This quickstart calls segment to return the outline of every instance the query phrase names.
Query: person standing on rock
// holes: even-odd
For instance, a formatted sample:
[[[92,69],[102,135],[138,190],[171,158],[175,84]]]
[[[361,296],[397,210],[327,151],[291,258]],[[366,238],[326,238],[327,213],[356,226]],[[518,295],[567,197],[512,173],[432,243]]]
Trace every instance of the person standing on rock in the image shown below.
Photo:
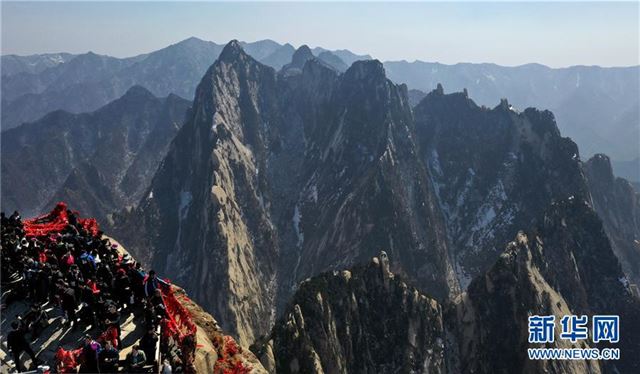
[[[147,360],[147,364],[155,364],[155,353],[156,345],[158,341],[158,337],[154,330],[155,329],[148,329],[147,333],[143,337],[140,341],[140,346],[142,350],[145,354]]]
[[[100,344],[96,341],[92,339],[90,335],[85,335],[85,342],[82,348],[82,359],[83,359],[80,370],[81,373],[99,373],[98,355],[102,349]]]
[[[154,270],[150,270],[147,278],[144,282],[144,289],[145,295],[148,299],[154,295],[156,289],[161,285],[167,286],[168,284],[160,279],[156,277],[156,274]]]
[[[16,370],[20,372],[24,371],[23,367],[20,360],[20,353],[25,352],[31,357],[33,365],[37,365],[40,363],[25,336],[26,332],[18,321],[14,321],[11,325],[13,329],[7,336],[7,344],[13,355],[13,359],[16,366]]]
[[[67,288],[63,288],[62,293],[62,299],[61,304],[62,310],[66,313],[67,319],[67,323],[69,326],[76,327],[76,314],[75,310],[76,306],[76,300],[74,288],[68,287]]]

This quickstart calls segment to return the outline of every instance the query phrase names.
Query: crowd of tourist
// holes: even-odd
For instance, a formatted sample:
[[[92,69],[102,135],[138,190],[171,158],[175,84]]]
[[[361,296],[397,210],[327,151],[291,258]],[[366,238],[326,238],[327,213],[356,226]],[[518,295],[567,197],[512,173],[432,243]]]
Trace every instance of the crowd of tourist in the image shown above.
[[[160,339],[157,333],[162,320],[168,317],[161,288],[168,286],[153,271],[145,272],[140,265],[122,252],[99,232],[92,232],[83,225],[72,211],[64,211],[67,224],[62,229],[36,235],[28,235],[19,214],[15,212],[10,216],[1,215],[2,308],[7,308],[11,303],[24,302],[31,304],[28,312],[11,322],[12,330],[6,335],[7,345],[11,352],[15,368],[19,372],[24,370],[20,357],[30,356],[34,367],[41,363],[31,345],[55,317],[61,318],[64,327],[74,331],[86,331],[90,332],[78,346],[58,348],[54,362],[46,362],[59,373],[77,372],[88,373],[147,372],[155,366],[165,373],[184,371],[176,346],[163,340],[161,346],[165,360],[157,362],[156,352]],[[126,359],[121,362],[119,351],[123,349],[121,325],[132,314],[144,326],[146,333],[132,348]]]

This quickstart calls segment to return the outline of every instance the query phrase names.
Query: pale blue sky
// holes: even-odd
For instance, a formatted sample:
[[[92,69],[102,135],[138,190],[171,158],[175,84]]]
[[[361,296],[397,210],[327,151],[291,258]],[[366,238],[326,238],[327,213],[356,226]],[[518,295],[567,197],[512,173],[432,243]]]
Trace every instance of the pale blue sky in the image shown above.
[[[62,3],[40,2],[2,2],[2,54],[26,54],[62,51],[76,53],[89,51],[121,57],[150,52],[191,36],[222,43],[235,39],[252,41],[269,38],[282,43],[289,42],[296,46],[305,44],[333,49],[345,48],[383,60],[416,59],[446,63],[467,62],[492,62],[504,65],[514,65],[536,62],[555,67],[574,65],[626,66],[639,64],[639,2],[613,3],[579,2],[562,3],[482,2],[414,3],[255,3],[237,2],[201,3],[139,2],[78,2]]]

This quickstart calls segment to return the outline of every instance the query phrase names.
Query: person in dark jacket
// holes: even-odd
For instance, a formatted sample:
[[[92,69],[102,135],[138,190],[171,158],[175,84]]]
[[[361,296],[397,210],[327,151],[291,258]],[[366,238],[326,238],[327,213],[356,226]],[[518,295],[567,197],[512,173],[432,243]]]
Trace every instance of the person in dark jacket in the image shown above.
[[[20,360],[20,353],[25,352],[30,356],[32,360],[34,365],[38,365],[39,361],[37,358],[25,336],[26,332],[18,321],[14,321],[11,325],[13,329],[7,336],[7,345],[12,352],[15,365],[18,372],[24,371],[23,367]]]
[[[145,353],[147,360],[147,364],[154,364],[156,347],[158,341],[158,337],[153,329],[149,329],[145,335],[142,338],[140,342],[140,347]]]
[[[105,347],[99,354],[100,373],[118,373],[119,354],[110,341],[105,342]]]
[[[82,348],[82,355],[83,361],[80,370],[81,373],[98,373],[100,372],[98,364],[98,357],[101,350],[101,345],[96,341],[91,338],[88,334],[85,338],[85,342]]]
[[[150,270],[152,271],[149,271],[148,276],[144,283],[144,289],[145,295],[148,299],[154,295],[156,289],[157,289],[162,285],[167,285],[167,283],[156,277],[156,274],[154,270]]]
[[[45,329],[48,325],[48,315],[44,309],[38,304],[33,304],[28,312],[25,316],[24,320],[25,324],[31,332],[31,337],[38,337],[43,329]]]
[[[144,298],[144,283],[145,275],[139,263],[136,263],[134,268],[133,266],[129,268],[128,276],[129,276],[131,287],[135,296],[135,298],[138,302]]]
[[[131,352],[127,355],[126,359],[127,365],[127,371],[131,373],[138,373],[143,372],[146,361],[146,357],[144,351],[142,351],[138,345],[134,345]]]
[[[70,287],[68,287],[63,290],[62,295],[62,300],[61,305],[64,312],[66,312],[68,319],[68,324],[75,327],[77,317],[75,312],[77,301],[74,289]]]
[[[126,273],[125,269],[119,269],[116,276],[114,283],[115,292],[118,300],[121,305],[127,305],[128,309],[131,310],[131,299],[132,295],[131,284],[129,278]]]

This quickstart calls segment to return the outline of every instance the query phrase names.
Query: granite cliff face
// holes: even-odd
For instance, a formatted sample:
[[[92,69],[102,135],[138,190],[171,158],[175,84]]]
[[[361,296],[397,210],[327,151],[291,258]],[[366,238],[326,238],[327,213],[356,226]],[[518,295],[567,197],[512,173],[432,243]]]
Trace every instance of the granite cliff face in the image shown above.
[[[417,150],[413,135],[413,119],[404,87],[395,85],[386,79],[382,65],[375,61],[355,62],[341,77],[319,64],[309,63],[297,79],[303,83],[298,98],[302,98],[296,114],[302,121],[305,142],[302,162],[295,174],[296,192],[287,200],[280,232],[282,247],[282,269],[286,269],[291,285],[311,275],[324,271],[367,261],[384,247],[420,285],[438,297],[444,297],[458,290],[448,259],[445,232],[425,167],[416,156]]]
[[[266,331],[271,321],[275,290],[275,264],[278,254],[275,233],[263,204],[269,203],[262,198],[263,175],[258,170],[264,170],[265,156],[263,150],[269,139],[266,124],[276,119],[274,110],[276,81],[273,69],[259,64],[243,52],[237,42],[232,42],[224,49],[218,60],[205,75],[197,89],[191,118],[175,138],[167,155],[138,211],[133,213],[144,220],[145,231],[153,252],[143,245],[136,250],[152,264],[185,286],[200,303],[218,315],[228,329],[238,334],[242,345],[256,338],[255,333]]]
[[[639,369],[638,351],[640,343],[635,332],[640,326],[640,303],[637,297],[633,296],[598,218],[587,201],[573,198],[551,204],[528,236],[521,232],[488,272],[472,281],[467,290],[448,306],[445,318],[455,343],[448,347],[450,367],[463,372],[583,372],[618,372],[633,373]],[[531,361],[526,355],[526,348],[536,346],[527,343],[527,316],[536,315],[555,315],[557,319],[570,314],[580,315],[617,314],[625,323],[618,346],[623,354],[620,361],[599,362],[589,361]],[[553,347],[567,347],[565,340],[556,339]],[[592,343],[588,340],[580,342],[582,348]],[[600,349],[604,345],[594,345]]]
[[[635,332],[639,328],[640,304],[625,285],[616,278],[621,272],[611,250],[603,243],[595,243],[604,237],[596,217],[583,202],[567,201],[550,208],[544,223],[527,234],[521,231],[487,271],[473,279],[466,291],[441,305],[389,271],[390,261],[384,252],[366,265],[323,274],[303,281],[285,311],[270,333],[250,347],[270,373],[382,373],[389,372],[412,373],[593,373],[610,372],[633,373],[639,368],[638,352],[639,342]],[[556,326],[554,343],[528,344],[528,317],[534,315],[554,315],[559,322],[564,315],[592,315],[605,314],[620,314],[625,323],[619,345],[622,353],[621,361],[559,360],[529,360],[527,348],[603,348],[607,345],[593,344],[589,338],[575,343],[560,338],[561,328]],[[589,248],[594,248],[602,254],[597,258]],[[585,225],[586,229],[573,229],[577,223]],[[577,221],[571,215],[582,216]],[[573,259],[569,263],[563,257]]]
[[[342,76],[315,58],[307,60],[302,69],[280,74],[249,57],[235,41],[226,46],[216,63],[210,68],[198,88],[191,118],[176,137],[145,198],[131,215],[133,224],[121,227],[125,238],[141,237],[133,233],[144,231],[149,240],[128,244],[136,249],[136,254],[183,284],[198,301],[219,316],[226,328],[237,333],[242,343],[247,343],[266,333],[275,316],[275,307],[283,305],[297,282],[313,274],[368,260],[383,247],[399,259],[400,266],[430,292],[442,298],[458,290],[448,262],[444,228],[424,165],[415,157],[417,150],[413,138],[413,119],[404,87],[395,85],[386,79],[382,65],[377,61],[357,62]],[[134,223],[143,222],[144,229]]]

